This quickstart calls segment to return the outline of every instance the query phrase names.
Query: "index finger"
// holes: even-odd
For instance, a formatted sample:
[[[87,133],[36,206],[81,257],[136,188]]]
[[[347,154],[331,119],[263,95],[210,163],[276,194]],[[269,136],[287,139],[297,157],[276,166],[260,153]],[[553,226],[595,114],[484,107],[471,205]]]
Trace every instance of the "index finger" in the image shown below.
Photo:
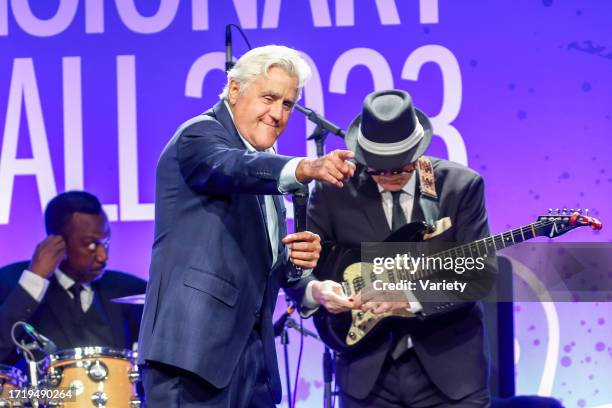
[[[352,151],[346,150],[335,150],[334,152],[340,159],[345,160],[350,159],[354,157],[354,153]]]
[[[317,234],[310,231],[301,231],[290,234],[286,236],[282,239],[282,243],[288,244],[299,241],[306,242],[313,242],[320,241],[320,236]]]

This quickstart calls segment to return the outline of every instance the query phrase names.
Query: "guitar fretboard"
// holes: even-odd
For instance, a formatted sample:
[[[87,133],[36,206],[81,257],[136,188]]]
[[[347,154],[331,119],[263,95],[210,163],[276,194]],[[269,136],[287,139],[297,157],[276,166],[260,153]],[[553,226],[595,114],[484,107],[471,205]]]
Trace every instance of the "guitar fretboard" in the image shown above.
[[[426,257],[443,259],[447,258],[451,258],[455,259],[460,257],[467,258],[487,257],[495,253],[499,250],[534,238],[538,236],[546,235],[550,228],[554,228],[554,221],[538,221],[533,223],[498,234],[477,240],[467,244],[460,245],[432,255],[426,255]],[[417,280],[433,276],[440,269],[434,268],[420,268],[413,273],[405,269],[387,269],[381,274],[376,274],[372,271],[369,277],[371,282],[380,279],[384,273],[387,282],[394,283],[400,281]],[[359,276],[352,281],[355,291],[359,291],[365,287],[366,283],[363,277]]]

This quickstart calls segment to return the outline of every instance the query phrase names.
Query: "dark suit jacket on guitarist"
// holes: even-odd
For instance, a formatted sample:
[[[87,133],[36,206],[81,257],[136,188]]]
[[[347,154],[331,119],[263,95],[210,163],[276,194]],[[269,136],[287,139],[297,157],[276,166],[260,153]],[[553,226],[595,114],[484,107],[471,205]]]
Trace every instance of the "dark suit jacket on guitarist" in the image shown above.
[[[415,351],[425,370],[437,387],[451,399],[459,399],[486,386],[488,378],[488,363],[485,351],[483,322],[481,309],[478,303],[463,303],[443,304],[422,302],[423,316],[399,323],[410,327],[409,331]],[[308,214],[308,228],[321,236],[322,242],[329,240],[340,247],[358,247],[361,242],[380,242],[386,239],[391,233],[382,205],[381,197],[376,184],[365,172],[357,172],[343,189],[333,189],[318,183],[311,196]],[[450,217],[453,225],[438,238],[445,241],[467,243],[489,235],[487,216],[484,204],[484,190],[482,178],[478,174],[464,166],[445,160],[431,158],[434,169],[437,193],[440,197],[439,218]],[[363,398],[368,395],[381,371],[385,359],[394,345],[393,337],[387,336],[374,339],[368,343],[364,350],[357,353],[340,353],[336,367],[336,379],[342,391],[356,398]],[[411,220],[416,221],[424,219],[419,203],[418,177]],[[323,310],[318,310],[324,318],[332,318]],[[325,265],[326,261],[322,259],[318,265]]]
[[[31,324],[38,331],[53,341],[59,350],[85,346],[99,346],[123,349],[131,349],[133,344],[137,339],[142,310],[141,306],[121,304],[110,302],[115,298],[143,293],[147,284],[144,280],[128,274],[107,270],[101,278],[91,283],[94,294],[94,302],[91,306],[100,308],[103,322],[102,327],[106,326],[110,343],[104,344],[82,344],[80,329],[70,308],[72,302],[67,292],[59,283],[55,277],[51,277],[49,286],[40,304],[24,289],[18,283],[22,272],[28,268],[29,262],[19,262],[0,269],[0,360],[5,364],[14,365],[19,360],[11,336],[11,327],[15,322],[20,320]]]

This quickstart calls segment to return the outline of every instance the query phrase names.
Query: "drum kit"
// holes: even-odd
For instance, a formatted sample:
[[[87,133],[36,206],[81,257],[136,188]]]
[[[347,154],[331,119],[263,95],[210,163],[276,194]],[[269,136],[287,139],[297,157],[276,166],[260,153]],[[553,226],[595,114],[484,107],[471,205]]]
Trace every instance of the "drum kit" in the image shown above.
[[[128,350],[121,350],[102,347],[85,347],[60,351],[47,357],[43,364],[45,374],[35,387],[27,381],[25,375],[15,367],[0,365],[0,407],[14,408],[27,407],[55,407],[74,408],[89,407],[102,408],[106,407],[127,408],[140,407],[141,403],[136,387],[139,375],[135,362],[135,353]]]
[[[33,363],[38,367],[30,370],[30,379],[18,368],[0,364],[0,408],[15,408],[30,407],[49,408],[53,407],[72,408],[90,407],[95,408],[136,408],[141,406],[141,396],[137,386],[140,379],[136,362],[137,352],[128,350],[94,346],[77,348],[58,351],[48,355],[41,361]],[[144,303],[144,295],[138,295],[114,300],[119,303],[140,304]],[[32,373],[32,370],[43,373],[39,382],[37,373]]]

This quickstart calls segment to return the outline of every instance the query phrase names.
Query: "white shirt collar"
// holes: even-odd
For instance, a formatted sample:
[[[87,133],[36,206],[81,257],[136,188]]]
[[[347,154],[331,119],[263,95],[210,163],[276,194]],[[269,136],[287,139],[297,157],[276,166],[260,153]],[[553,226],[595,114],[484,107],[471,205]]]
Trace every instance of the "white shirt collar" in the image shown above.
[[[65,290],[69,290],[70,287],[74,285],[75,281],[66,274],[63,272],[58,268],[56,268],[55,273],[55,275],[59,283]],[[85,290],[92,291],[91,287],[89,283],[86,283],[82,285]]]
[[[242,140],[246,147],[248,151],[254,152],[257,151],[241,134],[234,120],[233,113],[227,100],[228,99],[223,99],[225,106],[229,113],[231,119],[238,134]],[[272,147],[266,150],[265,151],[265,152],[272,153],[276,153],[274,147]]]
[[[407,183],[403,186],[401,190],[406,193],[413,197],[415,196],[416,180],[417,174],[415,170]],[[379,193],[388,192],[382,186],[377,183],[376,182],[378,189]]]

